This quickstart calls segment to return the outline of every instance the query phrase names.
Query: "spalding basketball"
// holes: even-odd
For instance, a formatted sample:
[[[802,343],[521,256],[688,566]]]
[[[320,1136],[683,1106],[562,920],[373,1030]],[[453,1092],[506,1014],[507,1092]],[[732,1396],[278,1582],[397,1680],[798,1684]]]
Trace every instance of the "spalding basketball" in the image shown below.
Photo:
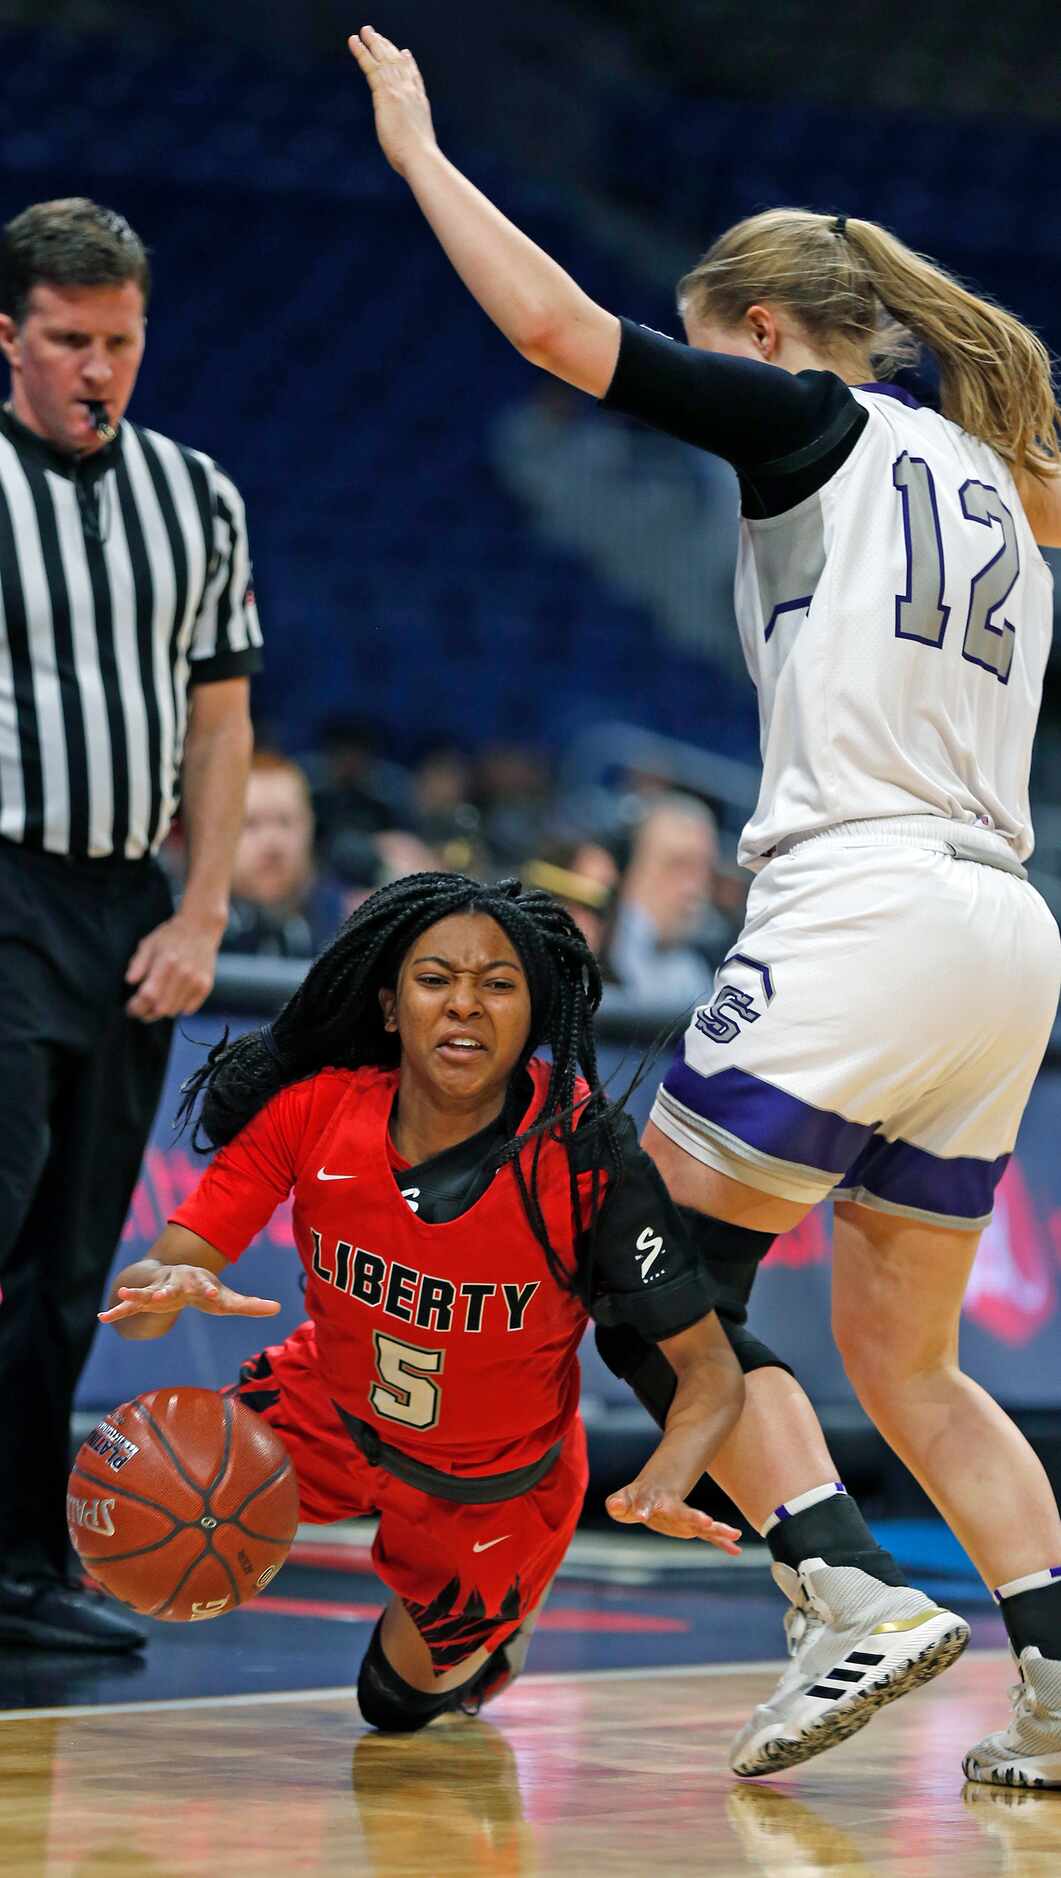
[[[69,1481],[67,1507],[70,1538],[90,1576],[115,1597],[140,1613],[168,1621],[195,1621],[219,1616],[254,1598],[275,1577],[288,1553],[298,1523],[298,1495],[294,1471],[285,1448],[263,1419],[236,1399],[201,1388],[182,1387],[153,1391],[117,1408],[99,1422],[79,1451]]]

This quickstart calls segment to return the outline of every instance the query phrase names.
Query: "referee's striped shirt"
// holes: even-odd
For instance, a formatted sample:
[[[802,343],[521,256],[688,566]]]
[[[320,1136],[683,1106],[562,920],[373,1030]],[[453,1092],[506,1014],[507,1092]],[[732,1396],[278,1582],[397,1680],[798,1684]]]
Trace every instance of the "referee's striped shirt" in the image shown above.
[[[243,503],[233,483],[209,457],[123,420],[116,441],[81,461],[58,451],[0,410],[0,839],[77,858],[116,856],[134,860],[158,849],[176,809],[190,685],[251,674],[261,666],[261,633],[255,606]]]

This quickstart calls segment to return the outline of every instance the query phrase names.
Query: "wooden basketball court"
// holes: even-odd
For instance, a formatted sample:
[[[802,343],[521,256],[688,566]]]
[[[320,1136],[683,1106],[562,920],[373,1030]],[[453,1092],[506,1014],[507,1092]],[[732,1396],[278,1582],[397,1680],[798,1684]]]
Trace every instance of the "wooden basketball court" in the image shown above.
[[[839,1878],[1056,1878],[1061,1869],[1061,1794],[1032,1794],[963,1785],[961,1750],[1003,1718],[1007,1661],[995,1651],[972,1654],[929,1688],[889,1708],[858,1736],[820,1759],[767,1783],[737,1783],[726,1769],[729,1735],[773,1681],[774,1670],[746,1665],[528,1676],[496,1706],[491,1723],[444,1719],[419,1736],[387,1739],[364,1733],[351,1693],[329,1691],[53,1710],[7,1710],[0,1718],[0,1874],[8,1878],[176,1878],[217,1872],[267,1878],[343,1873],[343,1878],[586,1878],[696,1873]]]

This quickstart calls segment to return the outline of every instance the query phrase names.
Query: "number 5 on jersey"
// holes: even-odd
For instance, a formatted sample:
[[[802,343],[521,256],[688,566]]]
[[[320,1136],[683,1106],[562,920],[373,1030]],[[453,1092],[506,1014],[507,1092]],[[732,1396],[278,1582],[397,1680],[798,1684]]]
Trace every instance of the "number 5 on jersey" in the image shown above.
[[[904,451],[893,465],[893,481],[900,496],[907,557],[906,591],[896,597],[895,635],[937,648],[943,645],[952,606],[944,602],[945,571],[944,552],[935,481],[927,462]],[[958,490],[962,511],[967,521],[1001,531],[1002,543],[971,580],[961,656],[1007,684],[1013,656],[1014,628],[1010,622],[997,618],[1021,571],[1017,530],[1012,512],[994,487],[971,478]]]
[[[441,1405],[441,1387],[430,1377],[442,1371],[445,1351],[409,1345],[375,1330],[373,1334],[377,1369],[381,1380],[373,1383],[368,1392],[371,1405],[377,1415],[413,1428],[428,1429],[438,1425]]]

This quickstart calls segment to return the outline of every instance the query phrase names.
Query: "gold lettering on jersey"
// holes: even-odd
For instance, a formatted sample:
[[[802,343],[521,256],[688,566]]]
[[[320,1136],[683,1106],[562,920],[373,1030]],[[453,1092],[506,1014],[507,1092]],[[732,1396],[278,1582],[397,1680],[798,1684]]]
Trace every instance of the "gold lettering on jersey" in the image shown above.
[[[420,1271],[398,1260],[392,1260],[341,1239],[330,1245],[316,1228],[311,1228],[311,1274],[316,1280],[343,1293],[356,1302],[393,1320],[435,1333],[448,1334],[453,1331],[479,1335],[484,1329],[524,1330],[529,1309],[541,1282],[456,1282]]]

